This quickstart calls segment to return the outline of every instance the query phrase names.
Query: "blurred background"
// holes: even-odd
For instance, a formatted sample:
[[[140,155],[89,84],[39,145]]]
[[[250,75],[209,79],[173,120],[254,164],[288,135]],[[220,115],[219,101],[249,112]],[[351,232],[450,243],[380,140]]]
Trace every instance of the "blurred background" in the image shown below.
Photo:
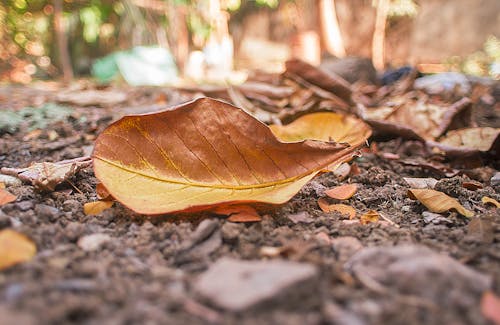
[[[357,60],[353,66],[359,67],[362,62],[381,71],[406,65],[416,66],[421,72],[455,71],[498,79],[500,75],[500,1],[496,0],[121,0],[117,1],[103,0],[3,0],[0,6],[0,82],[29,83],[35,80],[58,79],[69,81],[75,78],[91,76],[101,82],[116,81],[136,85],[243,82],[248,71],[256,69],[272,72],[282,71],[286,60],[293,57],[300,58],[314,65],[326,64],[335,65],[338,59]],[[367,59],[360,62],[359,56]]]

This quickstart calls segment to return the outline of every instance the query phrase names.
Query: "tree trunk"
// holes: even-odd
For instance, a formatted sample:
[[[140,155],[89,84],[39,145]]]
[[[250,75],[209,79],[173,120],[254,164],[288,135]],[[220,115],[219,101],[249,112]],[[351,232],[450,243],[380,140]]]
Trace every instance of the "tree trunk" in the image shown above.
[[[372,61],[376,69],[380,70],[384,68],[385,64],[384,44],[385,42],[385,33],[387,18],[390,0],[378,0],[377,2],[376,15],[375,26],[372,43]]]
[[[323,44],[327,52],[336,56],[340,58],[346,56],[346,53],[340,29],[339,23],[337,17],[335,5],[335,0],[319,0],[319,11],[321,31],[321,36]]]
[[[70,60],[68,49],[68,41],[63,19],[63,7],[62,0],[54,0],[54,28],[56,39],[59,59],[61,67],[63,74],[63,79],[66,83],[70,82],[73,78],[73,71]]]

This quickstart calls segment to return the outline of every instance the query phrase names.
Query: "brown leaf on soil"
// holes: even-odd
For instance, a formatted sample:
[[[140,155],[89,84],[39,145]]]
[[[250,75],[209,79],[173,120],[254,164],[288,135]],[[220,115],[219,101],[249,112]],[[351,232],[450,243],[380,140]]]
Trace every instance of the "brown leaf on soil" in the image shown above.
[[[55,163],[49,162],[36,163],[26,168],[9,168],[3,167],[0,172],[10,175],[15,176],[25,182],[31,183],[37,190],[44,191],[54,191],[57,185],[67,180],[74,175],[81,169],[89,166],[93,163],[90,157],[80,157],[78,158],[61,161]]]
[[[213,208],[213,212],[219,215],[224,215],[228,216],[228,221],[233,222],[240,222],[244,223],[249,222],[260,222],[262,219],[258,212],[253,207],[246,205],[228,205],[226,206],[219,206],[214,209]]]
[[[480,217],[474,217],[467,226],[467,235],[471,237],[475,237],[484,243],[492,243],[494,239],[494,229],[492,224],[492,220],[490,218]]]
[[[84,211],[85,215],[96,215],[109,208],[113,205],[114,201],[107,201],[103,200],[101,201],[89,202],[84,204]]]
[[[14,195],[9,192],[3,188],[0,188],[0,206],[4,205],[8,203],[14,202],[17,198],[18,197]]]
[[[485,196],[480,200],[485,204],[488,204],[493,205],[497,208],[500,208],[500,203],[496,200],[492,198]]]
[[[366,140],[371,136],[371,128],[362,121],[352,116],[330,112],[320,112],[305,115],[292,122],[284,126],[278,125],[271,125],[270,128],[273,133],[280,141],[287,142],[294,142],[306,140],[334,141],[340,143],[348,143],[353,146],[359,146],[365,144]]]
[[[184,211],[206,210],[221,204],[259,202],[278,204],[288,201],[308,181],[327,166],[351,160],[356,146],[308,140],[294,143],[285,143],[278,141],[269,128],[240,109],[226,103],[208,98],[201,98],[163,112],[125,117],[112,124],[100,134],[96,141],[93,156],[94,173],[114,198],[138,213],[157,214]]]
[[[459,213],[467,217],[471,217],[475,214],[471,211],[466,209],[455,199],[441,192],[429,189],[409,189],[408,192],[408,196],[413,199],[417,199],[432,212],[438,213],[442,213],[452,209],[456,210]]]
[[[36,247],[34,243],[28,238],[24,235],[10,229],[5,229],[0,232],[0,271],[15,265],[19,263],[30,261],[34,257],[36,253]]]
[[[473,181],[467,181],[462,183],[462,187],[466,188],[466,189],[474,191],[478,189],[482,189],[483,187],[483,186],[480,182],[471,180]]]
[[[408,185],[412,188],[419,189],[424,189],[426,188],[433,189],[438,181],[436,179],[432,178],[405,178],[407,177],[403,178]]]
[[[113,200],[113,199],[109,192],[102,183],[97,183],[96,186],[96,191],[97,197],[99,200],[103,200],[108,201]]]
[[[356,193],[357,189],[357,185],[355,184],[344,184],[331,189],[326,190],[324,193],[330,197],[336,199],[341,200],[345,200],[349,199]]]
[[[325,198],[321,198],[317,201],[319,206],[323,212],[337,212],[343,215],[345,215],[349,217],[349,219],[353,219],[356,215],[356,211],[353,207],[343,204],[329,204]]]
[[[494,325],[500,325],[500,298],[491,291],[486,291],[482,296],[480,305],[481,307],[481,311],[484,317],[491,321]]]
[[[368,224],[369,223],[374,223],[379,221],[380,217],[379,213],[377,211],[373,210],[369,210],[360,217],[360,223],[364,225]]]
[[[291,73],[300,77],[308,82],[332,93],[348,103],[351,103],[351,93],[352,95],[351,85],[345,80],[339,76],[332,73],[321,70],[305,62],[298,59],[293,59],[286,62],[286,72]]]
[[[500,147],[500,128],[482,127],[478,127],[476,128],[468,128],[450,131],[446,133],[446,135],[436,142],[428,140],[427,145],[432,148],[436,148],[444,152],[450,156],[468,156],[476,154],[480,152],[488,152]]]

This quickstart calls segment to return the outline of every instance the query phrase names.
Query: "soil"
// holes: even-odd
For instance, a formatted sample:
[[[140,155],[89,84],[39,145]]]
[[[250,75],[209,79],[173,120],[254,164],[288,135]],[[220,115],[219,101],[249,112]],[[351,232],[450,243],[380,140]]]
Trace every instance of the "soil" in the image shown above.
[[[0,207],[0,229],[12,228],[26,235],[36,243],[38,253],[33,260],[0,272],[0,324],[203,324],[212,323],[237,324],[489,324],[480,311],[481,292],[475,291],[458,278],[447,281],[442,293],[445,298],[447,290],[455,295],[453,299],[434,297],[429,293],[443,281],[431,273],[417,273],[406,282],[420,283],[419,293],[401,286],[397,279],[388,279],[376,287],[349,270],[346,263],[359,248],[422,245],[434,252],[441,253],[491,279],[491,291],[500,294],[500,217],[498,210],[480,203],[484,195],[500,200],[499,186],[491,187],[490,180],[497,170],[491,161],[484,161],[480,167],[460,170],[457,176],[447,177],[438,170],[401,162],[405,160],[429,160],[420,156],[421,143],[393,139],[377,142],[377,150],[367,150],[353,162],[360,172],[341,181],[332,173],[323,174],[312,180],[290,202],[264,213],[261,223],[232,223],[222,217],[207,213],[186,215],[146,217],[134,213],[118,203],[94,217],[83,214],[83,204],[97,200],[95,188],[97,182],[91,167],[82,170],[68,182],[59,185],[54,192],[38,193],[30,184],[7,188],[18,197],[17,201]],[[319,271],[317,281],[308,283],[307,297],[290,295],[280,301],[243,311],[231,312],[213,303],[210,297],[200,297],[195,288],[196,279],[222,257],[249,260],[280,259],[315,265]],[[34,138],[26,127],[12,134],[4,133],[0,139],[0,166],[5,167],[25,167],[34,162],[63,160],[88,155],[96,136],[114,119],[126,113],[157,110],[158,97],[169,104],[185,97],[152,89],[142,102],[126,103],[120,107],[73,107],[73,114],[65,120],[52,124]],[[489,234],[477,233],[469,226],[470,220],[453,212],[430,216],[423,205],[407,196],[408,185],[402,177],[433,177],[439,180],[435,188],[455,198],[490,224]],[[364,225],[335,213],[325,213],[318,207],[317,199],[325,197],[324,190],[343,183],[358,183],[358,192],[346,202],[361,213],[374,209],[386,217],[377,222]],[[52,95],[43,93],[30,97],[32,90],[24,88],[3,88],[0,96],[22,103],[18,106],[37,105],[29,100],[50,101]],[[111,237],[92,251],[83,250],[78,244],[80,238],[98,233]],[[208,219],[214,222],[207,234],[199,238],[198,224]],[[481,183],[483,189],[469,190],[461,184],[471,179]],[[343,247],[336,240],[352,236]],[[51,139],[51,131],[57,132],[57,139]],[[262,249],[276,246],[279,250]]]

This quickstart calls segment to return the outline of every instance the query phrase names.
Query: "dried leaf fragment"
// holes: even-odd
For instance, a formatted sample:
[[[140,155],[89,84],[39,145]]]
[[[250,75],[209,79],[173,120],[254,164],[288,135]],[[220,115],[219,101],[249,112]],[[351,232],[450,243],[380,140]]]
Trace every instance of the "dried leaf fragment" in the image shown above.
[[[102,183],[98,183],[97,185],[96,183],[96,190],[97,198],[100,200],[112,200],[112,197],[108,191]]]
[[[436,179],[432,178],[405,178],[407,177],[403,178],[408,185],[413,188],[418,189],[424,189],[426,188],[433,189],[438,181]]]
[[[109,208],[111,208],[114,202],[110,201],[100,200],[101,201],[89,202],[84,204],[84,211],[85,215],[96,215]]]
[[[20,263],[26,262],[30,260],[35,256],[36,252],[36,247],[34,243],[28,238],[24,235],[10,229],[6,229],[1,231],[0,232],[0,271]]]
[[[484,317],[491,321],[493,324],[498,325],[500,324],[500,298],[490,291],[486,291],[482,296],[480,305],[481,307],[481,311]]]
[[[485,196],[480,200],[485,204],[489,204],[493,205],[497,208],[500,208],[500,203],[496,200],[492,198]]]
[[[214,209],[213,212],[220,215],[224,215],[229,216],[227,220],[231,222],[243,222],[241,223],[250,222],[260,222],[262,219],[258,212],[252,206],[246,205],[229,205],[225,206],[219,206]]]
[[[344,184],[325,191],[325,194],[332,198],[340,200],[345,200],[349,199],[356,193],[357,189],[357,185],[355,184]]]
[[[429,189],[409,189],[408,192],[408,196],[413,199],[417,199],[432,212],[438,213],[442,213],[452,209],[456,210],[459,213],[467,217],[471,217],[475,214],[471,211],[466,209],[455,199],[441,192]]]
[[[9,192],[3,188],[0,188],[0,206],[4,205],[8,203],[14,202],[17,198],[18,197],[14,195]]]
[[[68,180],[72,176],[76,174],[81,169],[89,166],[93,163],[90,157],[80,157],[78,158],[61,161],[55,163],[49,162],[36,163],[26,168],[8,168],[4,167],[1,169],[2,173],[8,174],[17,177],[25,182],[31,183],[37,190],[44,191],[54,191],[56,186],[61,183]]]
[[[374,223],[379,221],[380,217],[379,213],[377,211],[373,210],[369,210],[360,217],[360,223],[364,225],[368,224],[369,223]]]
[[[295,143],[284,143],[277,140],[268,127],[240,109],[226,103],[208,98],[200,98],[164,112],[126,117],[112,124],[97,137],[93,154],[93,163],[96,176],[116,199],[138,213],[156,214],[210,209],[218,205],[245,202],[260,202],[279,204],[287,201],[308,181],[327,166],[351,160],[356,147],[350,145],[307,140]]]

